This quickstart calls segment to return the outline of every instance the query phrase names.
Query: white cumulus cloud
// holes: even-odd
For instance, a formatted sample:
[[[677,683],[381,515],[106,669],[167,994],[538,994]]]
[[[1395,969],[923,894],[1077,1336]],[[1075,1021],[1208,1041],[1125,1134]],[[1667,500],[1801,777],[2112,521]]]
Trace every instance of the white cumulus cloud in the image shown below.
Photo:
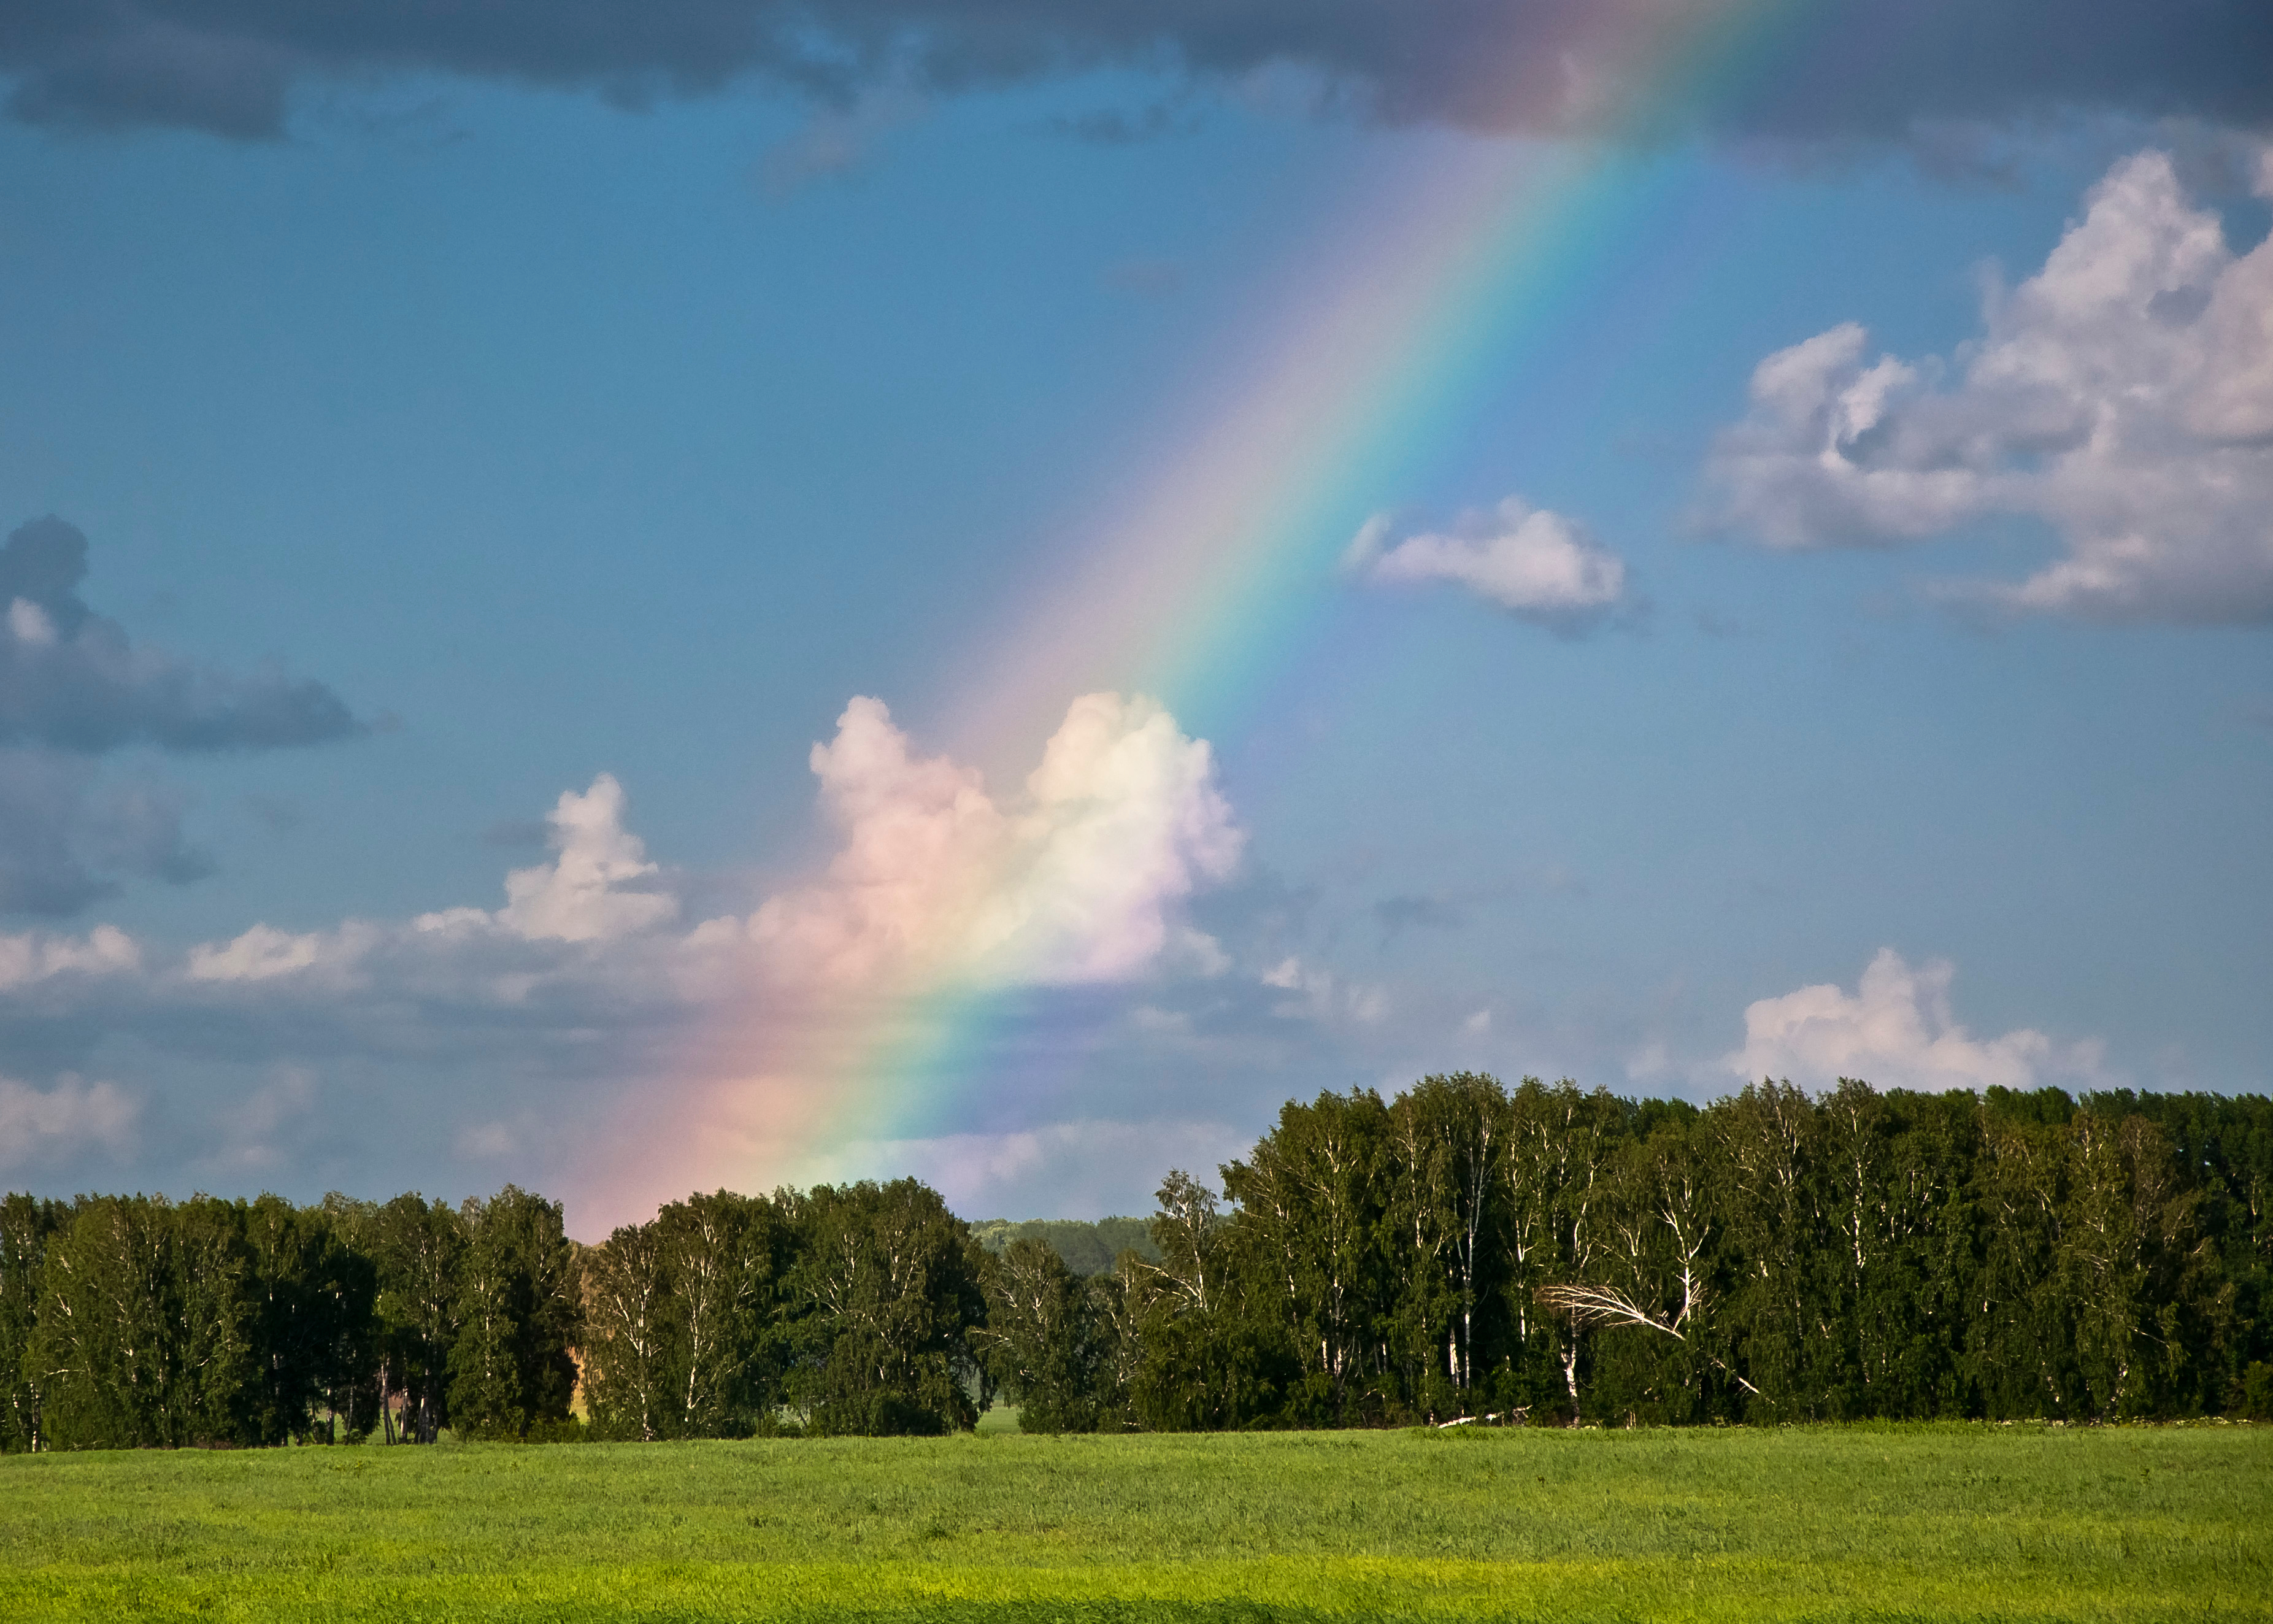
[[[133,1071],[112,1083],[0,1086],[0,1157],[58,1178],[90,1154],[128,1143],[134,1101],[148,1097],[169,1132],[139,1136],[116,1162],[148,1180],[246,1179],[319,1157],[358,1157],[319,1097],[319,1072],[277,1062],[306,1056],[346,1090],[375,1075],[399,1078],[419,1102],[383,1138],[471,1168],[500,1163],[619,1202],[636,1178],[574,1160],[596,1136],[664,1181],[638,1188],[636,1205],[685,1177],[686,1146],[674,1134],[644,1144],[627,1117],[627,1081],[704,1103],[709,1177],[772,1166],[820,1119],[836,1079],[881,1030],[927,1031],[926,994],[945,988],[1064,987],[1142,980],[1164,989],[1226,976],[1233,957],[1188,917],[1186,901],[1234,876],[1244,843],[1206,742],[1189,738],[1157,702],[1100,693],[1076,701],[1018,790],[996,794],[971,768],[917,753],[879,702],[856,699],[811,761],[840,841],[826,868],[756,908],[689,924],[703,879],[660,868],[626,825],[624,791],[610,776],[560,797],[551,816],[553,861],[510,874],[503,904],[297,930],[265,921],[184,948],[161,947],[106,925],[79,936],[0,936],[0,1021],[29,1019],[58,1056],[124,1042]],[[1061,1151],[1046,1133],[1031,1145],[1012,1136],[988,1154],[998,1169],[1051,1166]]]
[[[1145,968],[1172,945],[1186,957],[1218,958],[1175,918],[1178,904],[1204,886],[1227,878],[1236,867],[1245,838],[1217,784],[1211,747],[1184,736],[1169,713],[1149,698],[1097,693],[1075,700],[1018,799],[998,804],[977,771],[941,757],[919,757],[881,701],[856,697],[840,718],[836,738],[811,753],[826,810],[844,840],[820,883],[769,899],[749,921],[749,934],[784,971],[843,982],[889,973],[946,974],[999,983],[1070,983],[1121,979]]]
[[[564,792],[548,817],[551,844],[558,853],[555,862],[513,871],[506,878],[507,905],[497,920],[524,939],[582,942],[610,939],[659,926],[675,916],[679,904],[671,894],[628,888],[658,871],[658,865],[647,860],[643,842],[623,825],[626,796],[617,778],[603,771],[585,793]]]
[[[1626,567],[1618,555],[1588,538],[1573,520],[1510,496],[1492,509],[1464,515],[1450,534],[1419,533],[1388,546],[1392,525],[1379,515],[1362,527],[1345,554],[1344,567],[1374,582],[1392,585],[1448,581],[1523,619],[1569,630],[1591,623],[1621,604],[1626,596]]]
[[[2236,256],[2217,214],[2189,199],[2167,154],[2148,150],[2114,164],[2037,275],[1986,300],[1984,335],[1947,361],[1872,357],[1867,330],[1849,322],[1769,357],[1754,371],[1750,416],[1723,434],[1708,463],[1717,522],[1781,548],[1913,541],[1995,515],[2041,519],[2059,536],[2066,553],[2023,581],[1962,583],[1949,591],[2014,609],[2107,619],[2195,622],[2273,618],[2273,238]],[[2273,152],[2263,157],[2258,191],[2273,198]]]
[[[1810,986],[1749,1004],[1745,1011],[1745,1044],[1723,1058],[1723,1070],[1748,1081],[1774,1077],[1819,1088],[1851,1077],[1879,1086],[1930,1089],[2036,1086],[2056,1077],[2094,1079],[2099,1074],[2102,1048],[2095,1040],[2061,1045],[2039,1031],[2022,1027],[1990,1039],[1976,1039],[1954,1019],[1949,994],[1954,966],[1939,959],[1914,967],[1893,949],[1881,949],[1864,972],[1854,994],[1831,984]]]

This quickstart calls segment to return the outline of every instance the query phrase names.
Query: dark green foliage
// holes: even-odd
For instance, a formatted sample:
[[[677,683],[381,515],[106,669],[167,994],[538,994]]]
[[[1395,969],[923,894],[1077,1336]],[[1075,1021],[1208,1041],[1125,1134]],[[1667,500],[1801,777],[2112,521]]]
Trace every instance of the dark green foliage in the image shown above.
[[[1251,1164],[1234,1162],[1224,1167],[1225,1194],[1239,1206],[1240,1222],[1229,1230],[1225,1252],[1247,1290],[1219,1293],[1219,1316],[1243,1306],[1285,1335],[1302,1372],[1288,1396],[1288,1419],[1309,1425],[1338,1425],[1369,1415],[1384,1349],[1384,1326],[1396,1297],[1413,1297],[1425,1316],[1444,1318],[1434,1255],[1418,1256],[1414,1278],[1393,1282],[1391,1273],[1397,1252],[1391,1206],[1399,1183],[1390,1163],[1390,1118],[1377,1095],[1364,1089],[1344,1096],[1324,1093],[1309,1107],[1290,1103],[1282,1110],[1278,1128],[1256,1146]]]
[[[796,1260],[788,1274],[784,1304],[791,1357],[784,1395],[817,1433],[932,1434],[971,1427],[977,1417],[968,1387],[981,1376],[970,1334],[985,1320],[984,1252],[935,1192],[912,1178],[889,1183],[819,1187],[784,1201],[797,1235]]]
[[[669,1204],[648,1224],[621,1228],[581,1258],[588,1397],[594,1425],[603,1436],[643,1440],[684,1437],[743,1437],[767,1427],[780,1400],[779,1284],[791,1235],[775,1202],[723,1192]]]
[[[985,1287],[987,1307],[984,1362],[1003,1397],[1021,1407],[1020,1430],[1038,1433],[1097,1431],[1101,1415],[1114,1406],[1113,1320],[1089,1282],[1075,1274],[1058,1252],[1037,1238],[1016,1238],[986,1272]]]
[[[43,1381],[28,1362],[50,1237],[68,1221],[68,1211],[59,1203],[37,1199],[26,1193],[0,1195],[0,1453],[30,1452],[41,1447]]]
[[[491,1203],[469,1203],[465,1214],[408,1195],[380,1207],[334,1197],[304,1209],[266,1194],[249,1203],[199,1196],[177,1204],[159,1197],[84,1198],[69,1207],[11,1195],[0,1203],[0,1370],[10,1387],[1,1439],[6,1449],[264,1445],[353,1440],[377,1428],[388,1442],[401,1435],[432,1442],[447,1417],[444,1399],[461,1322],[472,1311],[488,1335],[480,1350],[493,1361],[463,1384],[469,1425],[517,1435],[567,1423],[577,1317],[559,1207],[509,1187]],[[506,1381],[482,1380],[501,1365]]]
[[[1158,1192],[1160,1207],[1150,1228],[1160,1263],[1144,1266],[1127,1253],[1122,1261],[1124,1335],[1136,1345],[1128,1379],[1128,1415],[1139,1426],[1166,1432],[1240,1428],[1276,1420],[1302,1372],[1275,1319],[1272,1281],[1255,1266],[1258,1252],[1238,1253],[1235,1233],[1220,1212],[1217,1193],[1179,1171],[1171,1173]]]
[[[2245,1372],[2240,1386],[2239,1412],[2248,1419],[2273,1422],[2273,1365],[2259,1362],[2251,1364]]]
[[[2265,1308],[2273,1297],[2273,1101],[2191,1096],[1879,1093],[1851,1080],[1818,1099],[1786,1084],[1763,1083],[1705,1108],[1467,1075],[1429,1079],[1386,1104],[1369,1090],[1290,1105],[1249,1158],[1223,1168],[1229,1214],[1181,1173],[1162,1190],[1159,1267],[1136,1274],[1127,1299],[1134,1413],[1159,1429],[1378,1424],[1485,1413],[1547,1421],[1755,1422],[1952,1417],[2105,1420],[2244,1411],[2269,1361]]]
[[[0,1371],[9,1385],[0,1448],[324,1443],[364,1437],[432,1443],[441,1433],[527,1441],[747,1436],[808,1425],[815,1432],[934,1433],[968,1428],[991,1386],[975,1355],[986,1307],[980,1278],[990,1260],[932,1190],[904,1181],[750,1199],[727,1192],[689,1197],[581,1254],[566,1237],[560,1206],[514,1187],[457,1207],[410,1194],[378,1206],[334,1196],[304,1209],[267,1195],[251,1202],[87,1198],[69,1207],[13,1195],[0,1204]],[[1076,1425],[1126,1398],[1109,1371]],[[581,1376],[590,1425],[571,1413]]]
[[[178,1207],[159,1199],[135,1197],[83,1200],[69,1225],[49,1240],[26,1374],[41,1388],[43,1447],[139,1447],[259,1442],[263,1381],[251,1337],[257,1312],[242,1209],[203,1197]]]
[[[329,1207],[297,1208],[273,1195],[263,1195],[244,1209],[245,1232],[251,1252],[251,1341],[259,1350],[262,1385],[252,1417],[255,1441],[277,1444],[307,1430],[312,1412],[323,1409],[327,1440],[341,1427],[355,1437],[377,1417],[377,1400],[361,1380],[373,1350],[376,1272],[372,1260],[342,1235],[341,1214]]]
[[[1033,1432],[1358,1427],[1478,1417],[1556,1424],[2273,1417],[2273,1101],[2198,1095],[1879,1093],[1852,1080],[1819,1097],[1768,1081],[1704,1108],[1462,1073],[1428,1079],[1387,1101],[1369,1089],[1289,1104],[1249,1156],[1222,1168],[1224,1195],[1174,1171],[1141,1239],[1101,1269],[1094,1249],[1129,1223],[967,1226],[917,1181],[688,1198],[579,1253],[556,1204],[514,1187],[457,1208],[409,1194],[383,1205],[124,1197],[0,1201],[0,1450],[436,1438],[440,1433],[544,1441],[959,1432],[999,1388]],[[570,1413],[581,1369],[589,1425]]]
[[[534,1425],[566,1420],[578,1371],[572,1355],[581,1323],[570,1243],[566,1237],[561,1207],[509,1184],[488,1201],[469,1200],[463,1210],[468,1239],[461,1268],[456,1335],[447,1353],[448,1406],[454,1426],[476,1436],[523,1439]]]
[[[656,1221],[674,1284],[677,1356],[671,1365],[677,1434],[694,1437],[745,1436],[769,1424],[779,1401],[783,1338],[777,1321],[784,1274],[795,1238],[776,1202],[722,1191],[665,1206]]]
[[[674,1334],[671,1274],[656,1223],[617,1228],[605,1243],[583,1253],[580,1259],[581,1285],[586,1314],[587,1397],[595,1425],[607,1437],[647,1441],[670,1435],[676,1394],[672,1368],[679,1352]]]
[[[362,1219],[361,1236],[375,1272],[376,1385],[382,1405],[381,1427],[391,1433],[398,1410],[403,1432],[413,1442],[433,1443],[446,1421],[450,1352],[456,1337],[461,1310],[460,1279],[467,1242],[465,1222],[455,1207],[406,1193],[370,1212]]]
[[[934,1192],[911,1179],[751,1198],[722,1192],[667,1205],[650,1223],[621,1228],[581,1259],[587,1391],[595,1432],[620,1440],[753,1436],[799,1424],[819,1433],[934,1434],[969,1427],[977,1416],[971,1388],[987,1385],[977,1340],[986,1316],[982,1279],[991,1261]]]

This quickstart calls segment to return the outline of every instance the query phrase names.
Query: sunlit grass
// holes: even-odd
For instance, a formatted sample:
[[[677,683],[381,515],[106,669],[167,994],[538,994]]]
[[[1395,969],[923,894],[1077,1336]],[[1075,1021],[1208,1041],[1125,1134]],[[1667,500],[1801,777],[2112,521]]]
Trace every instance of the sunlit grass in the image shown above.
[[[441,1620],[1042,1619],[2033,1620],[2273,1618],[2273,1428],[2078,1429],[1939,1426],[1761,1431],[1525,1432],[846,1440],[536,1447],[506,1446],[69,1455],[0,1459],[0,1618],[431,1619]]]

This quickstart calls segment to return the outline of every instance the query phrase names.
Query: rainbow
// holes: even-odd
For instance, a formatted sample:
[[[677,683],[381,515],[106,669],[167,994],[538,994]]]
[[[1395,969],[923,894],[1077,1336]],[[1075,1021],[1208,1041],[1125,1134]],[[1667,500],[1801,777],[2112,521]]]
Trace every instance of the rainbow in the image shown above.
[[[1643,248],[1676,200],[1682,167],[1649,132],[1691,125],[1752,93],[1797,47],[1813,11],[1801,0],[1670,0],[1665,6],[1602,4],[1591,26],[1626,36],[1588,41],[1628,67],[1625,94],[1598,139],[1556,142],[1436,132],[1392,144],[1408,149],[1357,196],[1331,242],[1311,247],[1298,292],[1189,415],[1203,426],[1129,515],[1103,527],[986,642],[999,650],[948,709],[964,721],[953,753],[965,759],[1014,760],[1082,693],[1107,690],[1157,696],[1194,735],[1234,737],[1324,633],[1338,557],[1369,512],[1396,502],[1429,453],[1487,383],[1519,367],[1600,273]],[[713,1033],[657,1132],[641,1125],[591,1180],[596,1209],[628,1217],[696,1184],[751,1188],[813,1178],[850,1139],[881,1144],[953,1125],[995,1045],[1024,1019],[1022,996],[947,975],[910,974],[850,994],[758,1001]]]

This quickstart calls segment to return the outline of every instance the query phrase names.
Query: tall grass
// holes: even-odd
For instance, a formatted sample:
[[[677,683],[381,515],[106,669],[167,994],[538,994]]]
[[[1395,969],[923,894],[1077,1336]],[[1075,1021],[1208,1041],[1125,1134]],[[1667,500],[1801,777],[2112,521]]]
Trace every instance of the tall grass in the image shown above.
[[[2273,1620],[2273,1428],[2072,1429],[1947,1425],[1737,1431],[1532,1432],[821,1440],[540,1448],[506,1446],[65,1455],[0,1459],[0,1618],[348,1620],[1166,1619]]]

